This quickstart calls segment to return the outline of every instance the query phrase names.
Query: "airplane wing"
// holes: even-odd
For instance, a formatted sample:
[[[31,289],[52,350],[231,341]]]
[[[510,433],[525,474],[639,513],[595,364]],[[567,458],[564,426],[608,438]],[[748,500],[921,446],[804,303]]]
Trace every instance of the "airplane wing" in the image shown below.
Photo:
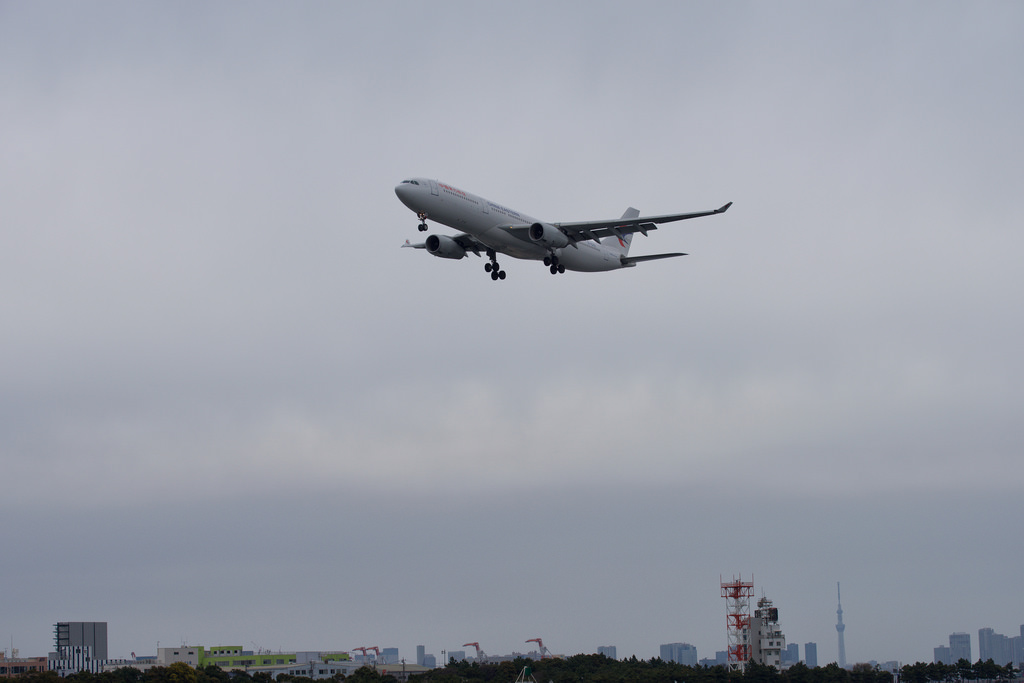
[[[474,237],[465,233],[461,233],[450,238],[454,241],[466,251],[475,253],[477,256],[481,256],[481,252],[486,253],[488,247]],[[402,246],[403,248],[426,249],[426,242],[413,244],[407,239]]]
[[[658,224],[673,222],[723,213],[731,206],[732,201],[715,210],[690,213],[617,219],[600,221],[558,223],[553,224],[561,230],[573,241],[596,240],[613,235],[621,238],[626,234],[640,232],[646,236],[648,231],[657,229]]]

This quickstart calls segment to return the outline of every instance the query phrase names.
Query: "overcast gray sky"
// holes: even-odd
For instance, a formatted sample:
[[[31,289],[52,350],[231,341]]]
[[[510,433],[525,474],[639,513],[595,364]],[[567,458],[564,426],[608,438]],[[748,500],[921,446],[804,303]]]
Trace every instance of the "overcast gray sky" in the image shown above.
[[[1013,636],[1024,621],[1022,505],[1023,284],[1024,6],[1017,2],[651,3],[37,3],[0,2],[0,568],[0,638],[30,656],[48,652],[55,621],[107,620],[112,657],[183,643],[291,649],[398,647],[406,658],[478,641],[490,653],[526,652],[531,637],[566,655],[616,644],[620,656],[655,657],[660,643],[690,641],[704,658],[727,644],[719,579],[753,575],[757,593],[774,599],[789,642],[817,641],[820,663],[836,659],[835,581],[842,581],[848,660],[926,660],[954,632],[989,626]],[[617,217],[630,204],[647,214],[710,209],[734,200],[728,214],[669,226],[633,243],[632,254],[684,251],[691,255],[615,273],[550,276],[541,264],[503,260],[509,279],[493,284],[475,257],[455,263],[398,247],[417,234],[415,217],[394,197],[393,185],[412,175],[434,177],[541,218],[567,221]]]

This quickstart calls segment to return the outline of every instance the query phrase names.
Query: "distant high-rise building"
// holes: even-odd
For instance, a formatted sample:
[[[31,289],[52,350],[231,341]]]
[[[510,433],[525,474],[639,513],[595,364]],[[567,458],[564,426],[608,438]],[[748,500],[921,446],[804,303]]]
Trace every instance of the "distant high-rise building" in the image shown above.
[[[842,615],[840,585],[837,581],[837,597],[838,601],[836,630],[838,634],[838,664],[841,668],[845,669],[847,665],[844,638],[845,625],[842,620]]]
[[[448,651],[447,654],[450,662],[453,658],[456,662],[460,662],[465,661],[466,655],[464,650],[459,650],[455,651]]]
[[[951,660],[951,652],[949,647],[945,646],[938,646],[933,649],[933,663],[938,664],[949,664],[953,663]]]
[[[949,651],[950,663],[955,664],[961,659],[972,662],[970,633],[956,632],[949,635]]]
[[[816,643],[812,642],[809,642],[804,645],[805,656],[804,661],[805,665],[810,668],[816,668],[818,665],[817,658]]]
[[[416,648],[416,664],[419,666],[424,666],[425,652],[425,646],[419,644]]]
[[[671,643],[660,645],[660,658],[664,661],[669,661],[690,666],[697,666],[697,651],[694,645],[686,643]]]
[[[617,659],[617,650],[616,646],[599,646],[597,649],[597,653],[606,657],[613,660]]]
[[[782,666],[790,666],[797,663],[799,660],[799,645],[796,643],[790,643],[786,645],[786,649],[781,652]]]
[[[380,663],[387,664],[395,664],[400,662],[399,648],[383,648],[381,651]]]
[[[437,667],[436,660],[436,656],[433,654],[424,654],[423,666],[428,668],[433,669]]]
[[[1019,669],[1024,668],[1024,625],[1020,625],[1020,635],[1015,638],[1014,653],[1014,660],[1015,666]]]
[[[990,628],[983,628],[979,630],[979,657],[983,662],[992,659],[996,665],[1003,666],[1013,661],[1012,643],[1005,635],[996,633]]]
[[[992,641],[994,634],[994,630],[991,628],[983,628],[978,631],[979,651],[979,657],[982,662],[986,661],[990,658],[993,658],[992,647]]]

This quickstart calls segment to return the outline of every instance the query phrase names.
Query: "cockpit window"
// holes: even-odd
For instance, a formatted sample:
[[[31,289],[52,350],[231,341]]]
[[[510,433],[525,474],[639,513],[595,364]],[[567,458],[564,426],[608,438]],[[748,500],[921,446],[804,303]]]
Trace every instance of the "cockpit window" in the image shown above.
[[[401,184],[408,184],[419,185],[418,181],[414,180],[403,180]]]

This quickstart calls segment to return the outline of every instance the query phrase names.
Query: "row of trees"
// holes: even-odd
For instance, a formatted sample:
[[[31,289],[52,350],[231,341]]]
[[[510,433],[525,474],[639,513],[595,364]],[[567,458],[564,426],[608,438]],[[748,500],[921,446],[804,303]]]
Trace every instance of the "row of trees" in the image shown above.
[[[954,682],[969,680],[985,680],[1006,681],[1011,680],[1020,673],[1014,670],[1013,665],[999,666],[991,659],[984,662],[980,660],[972,665],[967,659],[961,659],[955,664],[934,663],[930,664],[918,663],[901,667],[901,679],[906,683]]]
[[[650,660],[640,660],[634,657],[624,660],[613,660],[600,655],[578,655],[562,659],[545,659],[537,661],[519,659],[493,665],[459,662],[410,678],[410,683],[511,683],[527,665],[535,679],[542,683],[666,683],[893,683],[892,675],[869,667],[857,667],[851,671],[840,668],[837,664],[811,669],[800,663],[783,671],[750,662],[744,672],[729,671],[725,666],[691,667],[655,658]]]
[[[529,660],[524,658],[493,664],[450,662],[447,666],[410,677],[410,683],[513,683],[525,668],[529,668],[533,678],[542,683],[893,683],[892,674],[864,664],[855,665],[851,670],[842,669],[836,663],[810,669],[801,662],[782,671],[750,662],[744,672],[729,671],[725,666],[691,667],[658,659],[638,660],[635,656],[626,660],[614,660],[601,655],[577,655],[562,659]],[[182,662],[163,667],[153,667],[144,671],[129,667],[98,674],[80,672],[62,679],[54,672],[32,672],[21,675],[19,683],[314,683],[311,678],[281,674],[274,678],[266,673],[225,672],[214,665],[195,669]],[[901,683],[961,683],[965,681],[1012,681],[1020,675],[1011,665],[999,666],[990,660],[973,664],[961,659],[956,665],[918,663],[902,667],[900,673]],[[340,674],[334,677],[334,683],[398,683],[394,676],[381,674],[367,666],[346,677]]]
[[[536,661],[523,659],[492,665],[460,662],[414,677],[415,683],[510,683],[526,665],[530,667],[535,678],[542,683],[577,683],[581,681],[599,683],[894,683],[892,674],[867,664],[857,664],[847,671],[835,663],[811,669],[801,662],[781,671],[771,667],[749,662],[744,672],[729,671],[725,666],[691,667],[657,659],[639,660],[635,657],[621,661],[609,659],[601,655],[577,655],[564,659],[547,659]],[[955,665],[917,663],[900,668],[901,683],[961,683],[965,681],[1012,681],[1020,675],[1011,665],[999,666],[991,660],[972,664],[964,659]]]

